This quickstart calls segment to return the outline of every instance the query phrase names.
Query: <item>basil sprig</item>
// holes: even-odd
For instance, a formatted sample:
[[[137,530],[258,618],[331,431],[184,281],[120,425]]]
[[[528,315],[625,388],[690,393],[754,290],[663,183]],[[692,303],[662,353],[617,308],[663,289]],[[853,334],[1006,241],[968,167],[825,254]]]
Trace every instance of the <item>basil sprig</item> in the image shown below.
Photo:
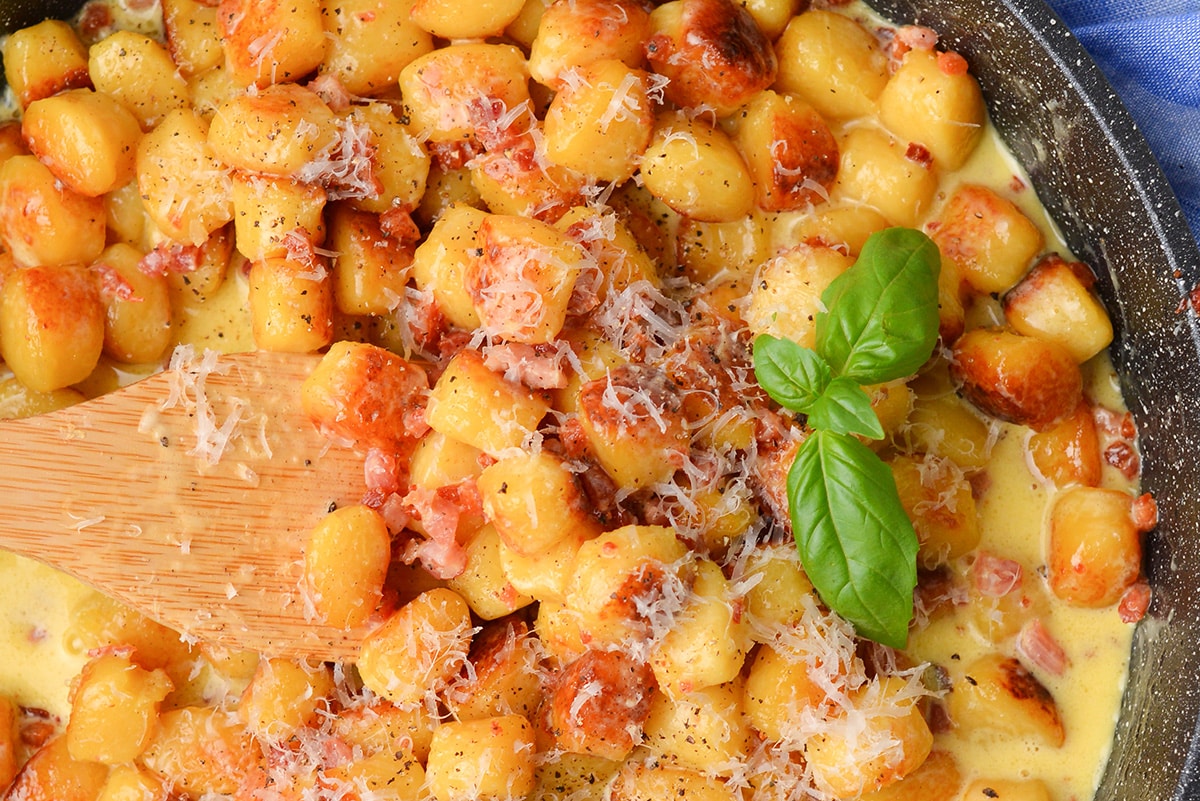
[[[821,297],[826,310],[816,316],[816,350],[764,334],[755,340],[753,352],[756,380],[779,405],[806,415],[812,433],[801,445],[788,476],[789,512],[803,567],[825,604],[853,624],[860,635],[893,647],[904,648],[912,615],[918,541],[900,500],[890,469],[854,435],[880,440],[885,434],[861,384],[881,383],[909,376],[928,360],[937,341],[939,251],[925,235],[913,229],[893,228],[871,235],[853,266],[832,282]]]

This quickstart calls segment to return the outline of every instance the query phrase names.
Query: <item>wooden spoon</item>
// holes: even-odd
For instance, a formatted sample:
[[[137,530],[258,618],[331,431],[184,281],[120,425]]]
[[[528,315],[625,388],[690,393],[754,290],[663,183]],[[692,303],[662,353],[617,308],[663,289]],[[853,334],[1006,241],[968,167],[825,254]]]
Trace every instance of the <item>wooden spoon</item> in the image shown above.
[[[0,547],[37,559],[70,574],[191,638],[273,655],[338,660],[353,659],[364,633],[317,624],[300,588],[304,545],[309,531],[332,506],[358,502],[364,491],[362,458],[347,447],[331,445],[300,411],[300,386],[319,358],[286,354],[250,353],[193,360],[94,400],[34,418],[0,422]],[[209,443],[223,438],[213,427],[225,425],[232,431],[219,461],[211,465],[213,447],[197,446],[199,432],[210,431]]]

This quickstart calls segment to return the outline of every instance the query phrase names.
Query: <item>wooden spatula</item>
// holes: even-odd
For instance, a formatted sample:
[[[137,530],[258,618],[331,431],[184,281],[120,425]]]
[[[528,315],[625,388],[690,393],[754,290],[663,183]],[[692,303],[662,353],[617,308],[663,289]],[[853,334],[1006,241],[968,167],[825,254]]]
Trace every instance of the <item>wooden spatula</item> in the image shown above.
[[[301,589],[303,549],[307,533],[332,506],[358,502],[364,491],[362,457],[346,447],[331,445],[300,412],[300,387],[319,357],[261,353],[179,360],[177,352],[173,368],[108,395],[57,412],[25,420],[0,422],[0,547],[56,566],[189,637],[273,655],[352,660],[364,632],[318,625]]]

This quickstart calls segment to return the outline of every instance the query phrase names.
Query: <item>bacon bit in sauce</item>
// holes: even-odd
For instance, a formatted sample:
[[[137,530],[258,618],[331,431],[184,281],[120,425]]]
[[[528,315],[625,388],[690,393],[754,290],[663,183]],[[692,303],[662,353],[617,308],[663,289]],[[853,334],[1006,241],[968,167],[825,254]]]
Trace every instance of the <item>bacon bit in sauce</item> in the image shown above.
[[[940,70],[943,74],[950,76],[965,75],[968,71],[968,63],[959,53],[952,51],[937,54],[937,63]]]
[[[1131,480],[1137,477],[1140,470],[1140,460],[1133,446],[1123,440],[1110,445],[1104,450],[1103,457],[1105,462],[1120,471],[1122,475]]]
[[[1013,175],[1009,182],[1009,188],[1012,192],[1017,193],[1023,192],[1028,188],[1026,184],[1019,176]]]
[[[449,142],[427,142],[425,146],[430,155],[432,164],[444,171],[450,172],[462,169],[473,159],[484,151],[482,146],[474,139]]]
[[[139,261],[138,268],[145,274],[151,276],[161,276],[171,273],[182,274],[192,272],[199,268],[203,257],[203,245],[194,245],[163,242],[159,244]]]
[[[143,302],[144,298],[137,295],[131,283],[112,266],[102,262],[97,262],[91,266],[92,271],[100,278],[100,291],[104,296],[126,302]]]
[[[394,208],[380,214],[380,226],[386,236],[399,242],[403,245],[415,244],[421,237],[421,232],[408,209]]]
[[[411,521],[411,517],[404,503],[403,496],[398,493],[383,495],[377,491],[369,491],[363,500],[363,504],[375,509],[382,517],[389,531],[394,535],[399,533],[406,529]]]
[[[466,552],[456,540],[456,533],[460,519],[465,516],[480,516],[482,512],[481,499],[473,479],[434,490],[411,488],[402,501],[422,524],[427,538],[412,540],[405,549],[404,561],[409,564],[418,560],[435,578],[448,579],[461,575],[466,565]]]
[[[440,344],[449,329],[449,324],[431,292],[410,291],[401,298],[399,310],[401,315],[400,324],[406,327],[411,338],[416,347],[426,351],[432,350],[436,351],[440,350]],[[430,373],[431,381],[436,379],[436,373]]]
[[[939,38],[937,33],[931,29],[923,26],[911,25],[896,28],[892,33],[892,37],[887,47],[890,68],[894,71],[899,67],[905,55],[911,50],[926,51],[932,51],[936,46]]]
[[[287,259],[307,267],[313,271],[315,280],[319,280],[326,275],[326,269],[323,261],[318,256],[331,254],[327,251],[320,251],[316,248],[308,231],[302,227],[298,227],[284,235],[280,240],[285,250]]]
[[[81,36],[84,40],[91,41],[97,40],[106,35],[114,22],[107,2],[98,1],[86,3],[80,14],[78,26]],[[137,3],[141,0],[133,0]]]
[[[531,345],[520,343],[502,343],[485,347],[484,364],[488,369],[504,374],[505,379],[535,389],[563,388],[567,383],[565,360],[569,346],[561,343],[559,348],[552,345]]]
[[[1136,623],[1142,620],[1148,610],[1152,597],[1152,591],[1150,585],[1145,580],[1140,580],[1127,588],[1118,602],[1118,614],[1123,623]]]
[[[1145,493],[1134,499],[1131,510],[1132,518],[1135,526],[1139,532],[1145,533],[1156,527],[1158,522],[1158,510],[1156,501],[1151,494]]]
[[[972,567],[972,582],[981,595],[998,598],[1020,588],[1023,581],[1023,567],[1019,562],[994,555],[981,549]]]
[[[940,613],[970,602],[965,588],[957,577],[947,567],[939,567],[932,570],[919,569],[919,580],[914,598],[916,603],[915,616],[918,621],[928,621]]]
[[[375,198],[383,191],[383,185],[377,174],[377,160],[378,146],[373,132],[367,124],[347,117],[339,126],[337,138],[297,172],[296,178],[303,183],[318,184],[326,189],[329,200]]]
[[[933,157],[930,151],[924,146],[918,143],[909,143],[906,150],[905,158],[918,164],[927,169],[931,167],[933,163]]]
[[[1097,424],[1105,433],[1111,436],[1132,440],[1136,435],[1136,426],[1130,412],[1119,413],[1102,406],[1096,406],[1093,413]]]
[[[352,97],[349,92],[338,78],[331,74],[322,74],[310,81],[306,86],[319,96],[324,103],[334,112],[340,112],[350,108]]]
[[[635,522],[634,516],[617,502],[618,486],[593,459],[587,437],[577,417],[569,417],[559,427],[557,440],[548,440],[546,446],[553,449],[561,449],[563,457],[568,461],[587,500],[593,517],[606,528],[614,528]]]
[[[1018,652],[1036,666],[1055,676],[1062,676],[1070,664],[1065,652],[1045,627],[1040,618],[1034,618],[1025,624],[1019,632],[1016,645]]]
[[[532,141],[528,135],[531,113],[527,105],[523,104],[509,111],[503,101],[495,98],[482,97],[468,105],[467,110],[478,140],[486,151],[519,150],[532,150]],[[532,158],[531,152],[526,158]],[[519,127],[518,122],[525,123]]]
[[[913,50],[932,51],[936,46],[939,40],[939,34],[932,29],[924,26],[914,25],[908,25],[897,28],[895,35],[896,40],[901,42]]]
[[[400,465],[399,454],[392,451],[372,447],[367,453],[364,462],[364,475],[365,485],[369,491],[376,491],[387,494],[399,492],[402,487],[404,469]]]
[[[33,707],[21,707],[21,720],[19,724],[19,736],[22,743],[31,748],[39,748],[49,741],[60,729],[57,718],[44,709]]]

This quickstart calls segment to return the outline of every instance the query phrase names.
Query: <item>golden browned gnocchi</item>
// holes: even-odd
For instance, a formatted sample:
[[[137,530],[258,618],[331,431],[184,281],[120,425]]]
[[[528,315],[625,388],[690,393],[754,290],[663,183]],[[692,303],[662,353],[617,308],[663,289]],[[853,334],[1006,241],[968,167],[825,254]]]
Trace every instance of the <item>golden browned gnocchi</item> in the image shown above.
[[[1114,332],[1088,266],[1075,261],[996,139],[970,65],[928,29],[883,21],[861,4],[786,0],[414,0],[165,0],[145,12],[159,28],[41,23],[8,36],[2,56],[17,107],[0,132],[0,417],[30,416],[80,402],[168,364],[173,346],[320,354],[296,404],[335,448],[355,448],[364,465],[350,502],[322,510],[305,532],[295,591],[282,599],[315,621],[366,631],[355,659],[334,665],[193,642],[99,594],[70,605],[62,639],[75,676],[42,716],[0,659],[0,797],[15,799],[303,799],[824,801],[1000,798],[1086,801],[1111,731],[1089,723],[1083,709],[1114,710],[1130,627],[1149,607],[1140,538],[1155,525],[1154,499],[1138,493],[1137,431],[1114,389],[1105,353]],[[828,567],[796,548],[797,531],[824,512],[794,503],[793,461],[822,422],[774,403],[760,384],[755,343],[771,335],[820,351],[835,298],[879,233],[898,226],[921,230],[937,258],[937,348],[913,373],[862,386],[864,411],[883,433],[867,443],[913,532],[915,589],[905,645],[869,642],[826,593]],[[0,559],[0,616],[17,586]],[[45,661],[50,635],[36,628],[25,645]],[[879,558],[862,569],[888,576],[901,567]]]

